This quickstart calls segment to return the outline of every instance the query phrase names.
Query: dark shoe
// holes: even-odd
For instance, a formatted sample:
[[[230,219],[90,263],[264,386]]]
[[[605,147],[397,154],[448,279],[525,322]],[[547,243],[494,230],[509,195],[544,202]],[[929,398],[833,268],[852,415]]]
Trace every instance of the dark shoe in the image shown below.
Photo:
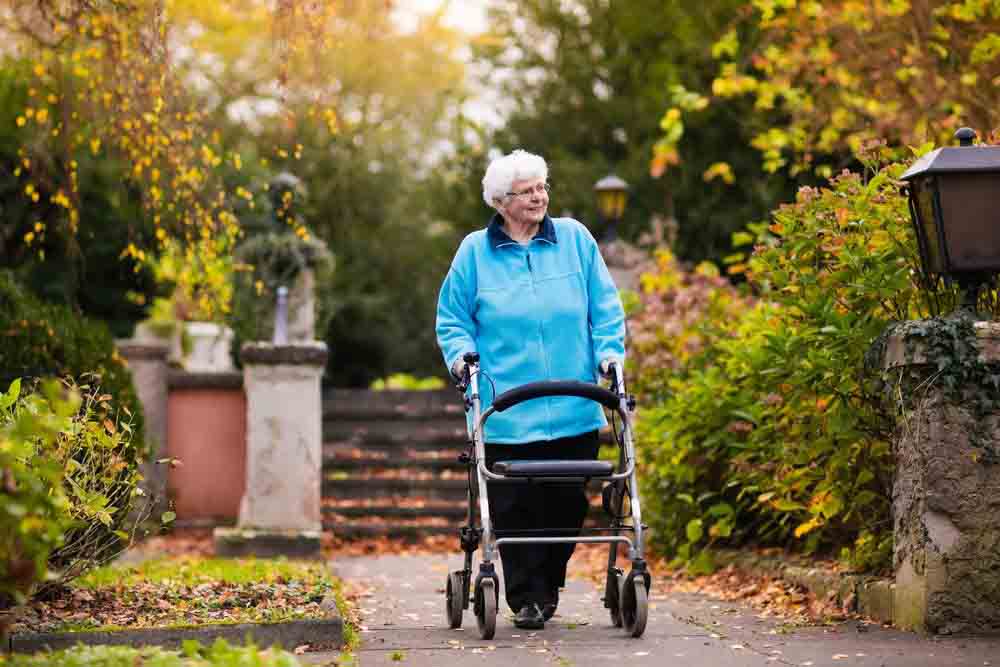
[[[553,617],[557,608],[559,600],[559,596],[558,589],[556,589],[548,601],[542,605],[542,614],[543,620],[548,621]]]
[[[542,612],[537,603],[528,603],[523,606],[515,615],[513,623],[518,629],[544,629],[544,620]]]

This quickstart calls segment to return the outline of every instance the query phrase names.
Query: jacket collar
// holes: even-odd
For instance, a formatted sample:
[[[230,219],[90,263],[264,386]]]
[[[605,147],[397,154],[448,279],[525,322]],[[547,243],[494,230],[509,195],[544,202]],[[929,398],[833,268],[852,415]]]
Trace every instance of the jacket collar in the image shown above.
[[[491,247],[495,249],[507,244],[516,244],[505,231],[503,227],[503,219],[500,213],[496,212],[492,217],[487,229],[487,235],[489,239]],[[557,244],[554,224],[550,216],[545,215],[537,233],[532,240],[542,240],[552,244]]]

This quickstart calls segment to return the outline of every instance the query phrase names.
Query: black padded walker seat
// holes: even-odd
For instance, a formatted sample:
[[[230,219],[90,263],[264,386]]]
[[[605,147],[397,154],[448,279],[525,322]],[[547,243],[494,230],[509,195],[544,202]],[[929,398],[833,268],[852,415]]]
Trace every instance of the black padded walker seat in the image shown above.
[[[519,460],[515,461],[498,461],[493,466],[493,472],[511,477],[606,477],[612,475],[614,471],[614,463],[596,460]]]

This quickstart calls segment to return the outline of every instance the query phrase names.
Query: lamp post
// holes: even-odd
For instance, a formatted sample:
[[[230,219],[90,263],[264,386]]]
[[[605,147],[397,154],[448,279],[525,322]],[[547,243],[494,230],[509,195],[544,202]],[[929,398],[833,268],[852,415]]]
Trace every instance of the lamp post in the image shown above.
[[[597,181],[594,187],[599,211],[603,220],[608,224],[608,229],[605,235],[605,240],[610,241],[615,240],[617,233],[616,228],[624,214],[629,186],[625,181],[614,174],[611,174]]]
[[[958,283],[964,293],[960,309],[975,312],[980,286],[1000,272],[1000,146],[974,146],[975,132],[969,128],[961,128],[955,134],[961,146],[939,148],[916,161],[900,178],[906,182],[910,211],[918,243],[923,271],[930,278],[941,277]]]

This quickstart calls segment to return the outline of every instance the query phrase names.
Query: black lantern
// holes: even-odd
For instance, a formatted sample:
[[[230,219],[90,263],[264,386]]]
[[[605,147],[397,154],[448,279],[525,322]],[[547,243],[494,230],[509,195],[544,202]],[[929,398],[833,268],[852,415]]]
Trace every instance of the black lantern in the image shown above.
[[[940,276],[959,283],[963,290],[962,308],[975,309],[979,286],[991,280],[1000,270],[1000,146],[972,146],[977,134],[969,128],[961,128],[955,135],[961,146],[940,148],[917,160],[901,177],[907,184],[910,210],[925,274],[930,278]]]
[[[608,225],[607,240],[613,240],[616,235],[616,226],[623,216],[625,209],[629,185],[622,179],[612,174],[599,180],[594,187],[597,198],[598,209],[603,219]]]

